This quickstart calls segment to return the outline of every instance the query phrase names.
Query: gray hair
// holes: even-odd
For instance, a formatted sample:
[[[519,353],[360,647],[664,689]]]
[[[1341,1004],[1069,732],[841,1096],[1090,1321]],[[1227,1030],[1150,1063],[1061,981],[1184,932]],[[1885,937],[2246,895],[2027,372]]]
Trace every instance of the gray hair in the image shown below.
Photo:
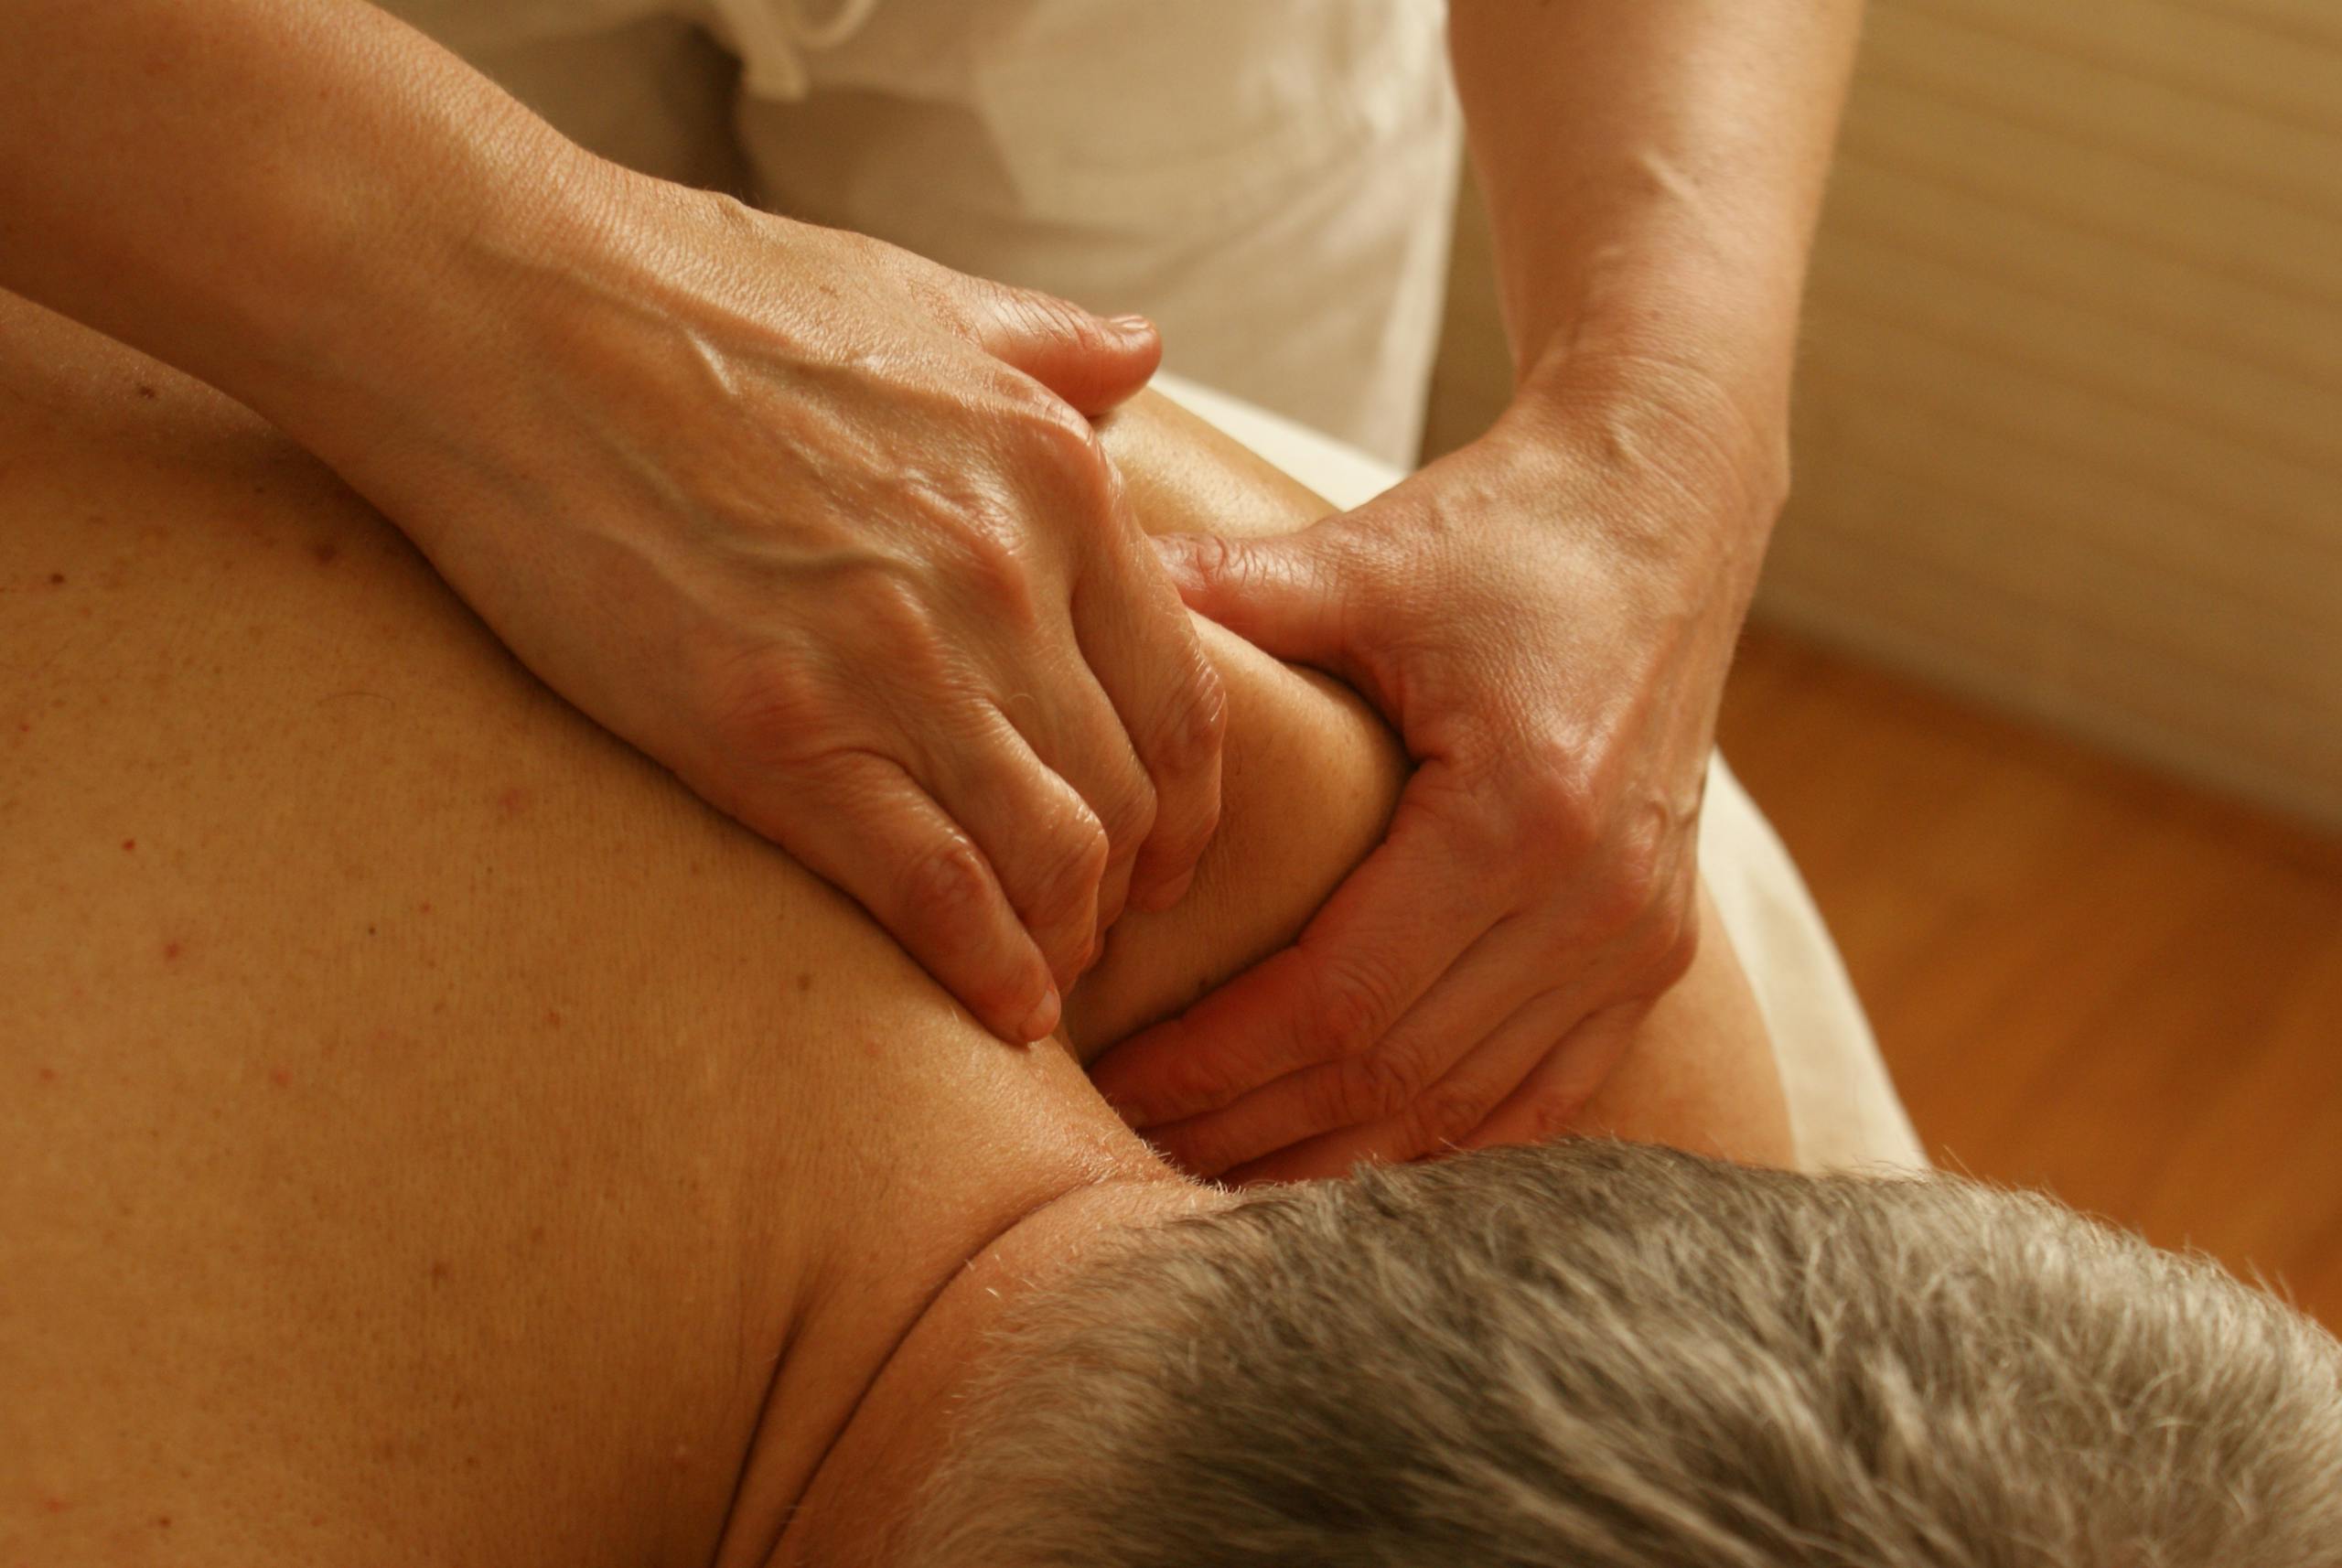
[[[1260,1192],[1231,1209],[1160,1227],[1017,1311],[959,1412],[956,1440],[903,1541],[899,1563],[931,1568],[2342,1568],[2342,1348],[2304,1317],[2202,1261],[2168,1254],[2038,1197],[1945,1177],[1876,1179],[1753,1170],[1662,1149],[1574,1139]]]

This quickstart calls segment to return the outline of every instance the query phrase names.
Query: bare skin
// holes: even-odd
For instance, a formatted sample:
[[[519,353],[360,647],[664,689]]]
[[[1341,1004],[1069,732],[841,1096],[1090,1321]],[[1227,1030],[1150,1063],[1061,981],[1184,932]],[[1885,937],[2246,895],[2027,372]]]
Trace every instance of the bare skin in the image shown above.
[[[1187,616],[1121,497],[1087,421],[1144,385],[1160,351],[1152,327],[958,274],[878,242],[779,219],[594,159],[445,49],[363,0],[18,0],[0,8],[0,284],[189,371],[269,417],[399,524],[463,600],[547,684],[852,896],[1005,1040],[1043,1037],[1101,929],[1124,905],[1175,901],[1217,816],[1220,702]]]
[[[1367,696],[1420,760],[1385,843],[1336,891],[1303,935],[1119,1057],[1101,1078],[1144,1125],[1175,1124],[1204,1166],[1333,1176],[1360,1155],[1399,1160],[1568,1114],[1599,1083],[1647,1007],[1686,971],[1701,933],[1695,855],[1703,781],[1724,679],[1788,478],[1788,395],[1806,259],[1854,48],[1860,0],[1452,0],[1449,49],[1494,240],[1496,273],[1517,380],[1511,404],[1486,434],[1342,517],[1265,542],[1190,537],[1166,551],[1187,604],[1270,652],[1338,672]]]
[[[384,521],[274,430],[196,383],[15,299],[0,296],[0,1563],[870,1563],[868,1530],[919,1466],[928,1408],[999,1303],[982,1284],[1037,1280],[1110,1229],[1227,1198],[1176,1174],[1122,1123],[1076,1062],[1290,937],[1382,828],[1402,779],[1397,747],[1354,698],[1204,627],[1230,702],[1226,825],[1177,909],[1124,920],[1097,972],[1068,998],[1069,1049],[1004,1047],[848,900],[530,679]],[[1582,1124],[1758,1159],[1786,1159],[1787,1134],[1764,1039],[1722,942],[1657,1010]],[[1323,509],[1152,403],[1105,433],[1149,528],[1243,516],[1289,529]]]

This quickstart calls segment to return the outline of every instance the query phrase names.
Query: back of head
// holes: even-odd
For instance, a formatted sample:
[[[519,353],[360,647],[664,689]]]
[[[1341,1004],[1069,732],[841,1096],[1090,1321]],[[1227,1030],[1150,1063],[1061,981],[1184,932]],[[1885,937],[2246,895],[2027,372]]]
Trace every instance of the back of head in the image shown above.
[[[1232,1209],[1151,1231],[1064,1290],[1027,1304],[995,1350],[900,1560],[925,1568],[2342,1568],[2342,1348],[2297,1313],[2202,1262],[2169,1255],[2039,1197],[1946,1178],[1882,1180],[1749,1170],[1666,1150],[1568,1141],[1262,1192]]]

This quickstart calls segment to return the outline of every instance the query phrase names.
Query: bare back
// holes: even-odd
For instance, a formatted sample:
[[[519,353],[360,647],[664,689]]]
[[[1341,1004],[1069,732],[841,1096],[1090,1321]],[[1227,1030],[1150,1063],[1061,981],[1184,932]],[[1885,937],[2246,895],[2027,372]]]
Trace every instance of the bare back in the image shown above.
[[[972,1147],[920,1130],[980,1122],[1002,1152],[1086,1159],[1034,1097],[1080,1091],[1073,1066],[999,1047],[848,902],[571,710],[517,666],[387,523],[275,433],[222,398],[81,329],[0,295],[0,1470],[29,1489],[0,1499],[0,1562],[37,1528],[95,1561],[696,1560],[723,1509],[766,1388],[752,1369],[783,1335],[817,1266],[799,1211],[843,1182],[953,1183]],[[1228,826],[1181,909],[1129,924],[1070,1015],[1092,1048],[1286,939],[1380,831],[1403,768],[1391,740],[1355,700],[1215,634],[1232,703]],[[1668,1043],[1638,1052],[1604,1115],[1625,1132],[1710,1131],[1771,1089],[1760,1038],[1722,951]],[[1142,415],[1118,438],[1152,526],[1306,521],[1308,501],[1165,417]],[[1760,1114],[1742,1153],[1772,1148]]]

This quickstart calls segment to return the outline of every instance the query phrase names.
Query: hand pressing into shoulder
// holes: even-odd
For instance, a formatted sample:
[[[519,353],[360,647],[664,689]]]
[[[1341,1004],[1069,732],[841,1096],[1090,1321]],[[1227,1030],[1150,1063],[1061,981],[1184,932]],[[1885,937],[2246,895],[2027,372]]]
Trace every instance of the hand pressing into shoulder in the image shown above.
[[[1783,481],[1775,446],[1721,397],[1696,396],[1666,367],[1573,365],[1567,382],[1529,385],[1492,432],[1357,510],[1274,539],[1159,538],[1191,607],[1272,653],[1346,678],[1399,733],[1414,765],[1383,843],[1336,889],[1295,943],[1098,1059],[1092,1078],[1133,1124],[1187,1169],[1237,1181],[1340,1175],[1359,1159],[1406,1160],[1478,1144],[1538,1140],[1568,1124],[1622,1058],[1644,1015],[1691,966],[1697,940],[1696,824],[1722,683]]]
[[[402,526],[477,613],[548,685],[854,897],[996,1034],[1039,1038],[1126,900],[1152,908],[1176,901],[1217,821],[1222,698],[1176,591],[1134,522],[1087,421],[1144,385],[1160,353],[1152,327],[961,275],[895,248],[595,165],[564,183],[562,200],[524,226],[533,244],[478,242],[449,263],[429,320],[363,358],[312,371],[296,435]]]

